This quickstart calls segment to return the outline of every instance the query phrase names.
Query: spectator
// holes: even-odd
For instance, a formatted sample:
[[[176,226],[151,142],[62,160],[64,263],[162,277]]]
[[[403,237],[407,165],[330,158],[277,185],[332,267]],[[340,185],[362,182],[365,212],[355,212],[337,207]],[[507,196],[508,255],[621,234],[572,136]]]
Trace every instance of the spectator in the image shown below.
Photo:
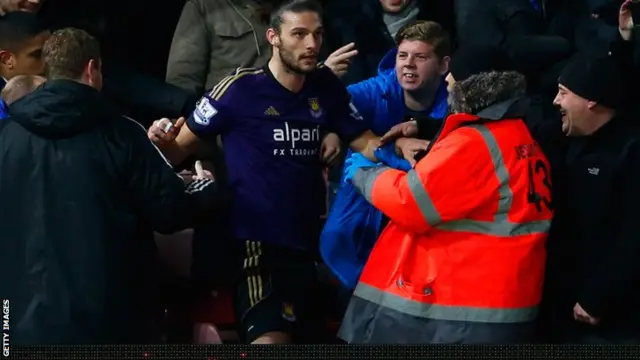
[[[232,76],[223,80],[201,99],[196,109],[176,138],[167,136],[160,130],[164,125],[159,121],[150,131],[150,135],[159,145],[172,163],[179,163],[203,142],[212,142],[221,134],[225,150],[225,159],[228,166],[230,190],[233,198],[232,218],[234,249],[225,259],[242,276],[232,284],[235,292],[236,318],[240,320],[246,342],[273,344],[290,342],[294,323],[303,323],[309,301],[309,290],[315,282],[315,251],[320,228],[320,217],[325,211],[325,189],[320,159],[327,161],[334,155],[321,142],[326,129],[335,131],[357,151],[364,151],[373,158],[369,142],[376,139],[350,104],[348,94],[338,79],[326,68],[317,68],[317,55],[322,42],[321,9],[315,1],[295,0],[286,3],[273,12],[267,37],[272,47],[272,56],[266,67],[254,69],[238,69]]]
[[[640,336],[638,315],[629,310],[640,298],[637,286],[640,280],[637,259],[640,253],[637,237],[635,209],[640,199],[636,184],[640,181],[640,130],[632,117],[621,109],[625,95],[623,76],[616,61],[609,56],[576,59],[564,69],[559,79],[559,90],[554,102],[562,114],[562,130],[569,137],[568,152],[564,167],[560,169],[563,181],[556,184],[554,192],[565,194],[562,201],[556,202],[558,228],[549,244],[548,287],[547,294],[551,310],[550,330],[553,340],[587,343],[638,343]]]
[[[532,339],[537,308],[541,295],[545,261],[545,242],[553,211],[547,205],[551,189],[546,185],[549,163],[531,137],[522,119],[526,109],[524,76],[513,72],[490,72],[476,75],[456,84],[451,94],[451,112],[429,152],[407,173],[377,165],[357,154],[347,160],[345,177],[376,207],[390,218],[390,223],[377,241],[363,271],[342,324],[340,337],[350,343],[405,344],[449,343],[454,344],[485,343],[526,343]],[[530,170],[534,166],[540,173]]]
[[[359,1],[327,0],[325,7],[327,16],[326,25],[326,46],[327,53],[333,52],[345,45],[352,43],[350,50],[357,49],[358,55],[349,59],[349,70],[341,79],[347,84],[353,84],[375,76],[378,69],[378,65],[389,50],[397,46],[394,40],[398,31],[405,25],[420,20],[427,20],[439,23],[455,38],[453,7],[453,1],[443,0],[431,0],[427,1],[411,0],[365,0]]]
[[[497,49],[491,47],[471,45],[459,48],[454,55],[449,64],[449,71],[445,78],[447,93],[451,92],[456,82],[465,80],[471,76],[490,71],[504,71],[509,70],[508,62],[505,58],[505,55]],[[393,126],[393,127],[382,136],[381,141],[385,143],[391,140],[403,137],[430,140],[434,137],[432,120],[428,117],[416,117],[416,118]],[[406,158],[413,160],[416,154],[415,150],[406,154]]]
[[[378,76],[349,86],[348,89],[353,103],[369,128],[377,135],[382,135],[395,125],[408,118],[424,118],[425,127],[432,127],[431,137],[435,134],[447,112],[447,88],[443,77],[449,70],[450,41],[448,35],[438,23],[426,21],[417,21],[405,25],[396,35],[397,48],[390,51],[381,63]],[[362,229],[371,228],[372,234],[376,232],[372,227],[381,226],[370,217],[361,219],[371,224],[358,224],[358,232],[361,236],[357,240],[343,224],[330,222],[321,236],[321,252],[326,263],[336,274],[345,283],[352,291],[358,275],[353,269],[361,269],[377,236],[367,239],[363,237]],[[353,196],[360,196],[350,189],[350,185],[340,183],[340,169],[335,168],[335,174],[332,173],[332,191],[335,195],[335,200],[331,198],[332,210],[347,214],[350,212],[363,213],[370,205],[364,202],[355,210]],[[402,139],[395,144],[402,152],[411,153],[426,149],[428,142],[414,139]]]
[[[396,47],[388,51],[378,66],[378,75],[348,87],[353,103],[375,134],[383,134],[393,126],[408,118],[423,118],[423,131],[433,136],[439,127],[442,119],[446,115],[447,105],[446,101],[447,93],[444,77],[449,68],[451,42],[447,33],[439,24],[428,21],[411,22],[396,35]],[[330,203],[337,192],[341,175],[341,167],[336,167],[330,170],[329,177],[332,189]],[[398,144],[404,145],[400,148],[410,152],[426,148],[426,141],[407,141],[403,139]],[[335,73],[339,71],[334,65],[332,69]]]
[[[529,92],[528,97],[529,105],[525,115],[524,120],[533,137],[542,148],[546,156],[552,164],[560,164],[564,162],[565,137],[560,128],[560,119],[557,110],[546,98],[534,92]],[[472,76],[483,72],[512,70],[513,66],[505,54],[499,49],[481,45],[469,45],[458,48],[450,63],[450,71],[446,79],[449,91],[453,88],[457,81],[462,81]],[[400,137],[416,137],[422,139],[432,139],[433,126],[428,122],[429,118],[417,118],[417,120],[410,121],[396,125],[381,138],[383,142]],[[408,152],[405,157],[411,159],[417,155],[413,152]],[[427,153],[421,151],[416,160]]]
[[[167,67],[167,82],[195,93],[200,94],[211,88],[238,67],[252,67],[264,65],[270,57],[270,47],[264,35],[268,27],[268,9],[274,1],[247,1],[247,6],[224,0],[188,0],[185,4],[174,35]],[[266,12],[267,16],[261,15]]]
[[[43,84],[47,80],[44,77],[35,75],[18,75],[8,81],[4,88],[0,93],[0,98],[5,102],[7,106],[13,103],[28,94],[32,92]]]
[[[116,344],[145,342],[147,322],[143,274],[150,266],[149,244],[153,238],[152,230],[168,233],[192,226],[203,212],[213,211],[216,192],[211,180],[197,180],[186,189],[182,181],[148,140],[139,125],[119,115],[99,92],[102,82],[100,49],[98,42],[82,30],[64,29],[54,33],[42,49],[48,81],[39,89],[10,106],[10,121],[0,122],[0,143],[4,152],[0,164],[0,215],[4,219],[0,224],[4,249],[0,254],[0,269],[6,276],[2,284],[3,294],[12,301],[12,344]]]
[[[409,24],[400,30],[396,37],[397,47],[389,51],[380,64],[377,76],[348,87],[353,103],[375,134],[383,134],[389,129],[406,118],[418,117],[445,118],[447,107],[447,91],[444,77],[449,70],[451,43],[448,35],[440,25],[433,22],[421,21]]]
[[[26,12],[12,12],[0,18],[0,90],[4,87],[7,81],[18,75],[39,75],[43,73],[43,64],[41,58],[42,49],[43,45],[50,35],[50,32],[43,27],[37,17],[33,14]]]

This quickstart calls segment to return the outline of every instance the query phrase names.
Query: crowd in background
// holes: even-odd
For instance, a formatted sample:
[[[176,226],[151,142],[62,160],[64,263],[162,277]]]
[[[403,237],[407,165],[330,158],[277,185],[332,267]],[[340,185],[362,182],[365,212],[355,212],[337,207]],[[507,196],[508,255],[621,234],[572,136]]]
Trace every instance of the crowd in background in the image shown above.
[[[304,15],[316,8],[288,8],[283,0],[222,0],[152,1],[0,0],[0,197],[0,215],[14,220],[0,225],[2,250],[2,270],[19,276],[6,285],[14,308],[13,326],[20,329],[23,343],[162,342],[218,343],[226,325],[239,329],[240,341],[259,343],[334,342],[343,316],[340,338],[351,343],[390,343],[575,342],[638,343],[640,331],[634,309],[640,275],[633,256],[639,254],[635,216],[637,150],[635,117],[639,114],[635,94],[638,55],[635,1],[611,0],[321,0],[322,30],[312,34],[318,49],[301,55],[281,48],[277,26],[289,26],[287,20],[306,25]],[[394,324],[410,322],[359,304],[367,276],[359,277],[379,236],[395,226],[421,233],[397,218],[414,218],[379,202],[360,170],[376,166],[356,156],[360,152],[410,174],[448,130],[441,126],[451,113],[475,113],[517,95],[528,99],[526,109],[514,115],[506,111],[495,119],[523,118],[535,147],[515,149],[523,157],[532,157],[538,145],[545,157],[540,159],[550,194],[529,201],[555,217],[545,235],[547,254],[537,259],[546,265],[546,274],[535,265],[504,281],[545,283],[531,337],[508,327],[512,339],[471,335],[493,330],[469,327],[456,336],[455,317],[439,319],[437,330],[394,332]],[[321,202],[327,223],[312,224],[296,214],[284,215],[300,220],[297,231],[310,233],[304,254],[287,243],[271,247],[247,240],[238,251],[229,241],[263,236],[234,234],[237,218],[264,229],[265,237],[288,237],[275,220],[262,218],[255,203],[227,212],[229,204],[256,194],[239,194],[228,200],[223,187],[241,183],[254,190],[272,185],[265,180],[246,185],[253,176],[241,166],[263,166],[238,154],[246,144],[228,145],[221,134],[233,127],[257,129],[261,126],[223,113],[276,116],[298,99],[309,106],[312,118],[321,118],[326,98],[337,104],[332,124],[316,138],[310,129],[309,140],[320,149],[301,149],[322,158],[326,183],[316,192],[317,184],[302,171],[294,173],[305,185],[291,181],[273,193],[297,198],[313,215]],[[335,214],[353,192],[381,211],[370,242],[350,251],[336,233],[345,232]],[[252,260],[287,264],[287,269],[269,272],[269,285],[298,287],[307,297],[270,304],[263,292],[262,274],[254,274],[230,288],[235,256],[242,258],[247,273]],[[190,264],[188,285],[174,283],[159,292],[156,245],[148,229],[167,235],[188,228],[172,238],[155,235],[162,246],[169,240],[191,244],[190,250],[161,251],[166,261]],[[298,61],[308,83],[321,90],[319,97],[276,99],[274,93],[293,92],[288,83],[279,89],[269,82],[280,77],[270,66],[273,61]],[[89,129],[86,119],[123,116],[128,120],[72,147],[64,141]],[[11,169],[29,179],[45,173],[63,192],[41,185],[22,189]],[[73,312],[74,305],[97,301],[113,319],[94,322],[93,313]],[[303,313],[301,302],[314,319],[292,337],[287,326]],[[103,235],[98,241],[118,240],[117,246],[89,247],[81,239],[96,229]],[[51,266],[56,274],[69,274],[65,266],[79,269],[87,279],[64,281],[45,274]],[[61,260],[30,268],[20,257],[57,255]],[[78,79],[103,95],[90,94],[75,85],[51,85],[52,79]],[[94,264],[112,256],[111,252],[127,253],[119,257],[127,266],[111,265],[105,270]],[[49,291],[81,295],[56,302],[39,297]],[[108,221],[92,219],[94,202],[108,207]],[[77,190],[86,190],[86,203],[65,202],[65,197]],[[394,142],[398,159],[382,160],[384,145]],[[13,204],[22,198],[44,205],[26,210]],[[355,271],[332,262],[337,248]],[[106,178],[126,184],[127,192],[121,194]],[[257,316],[244,319],[258,303],[266,309]],[[130,306],[120,293],[135,293],[136,305]],[[47,317],[64,303],[68,314]],[[85,159],[65,155],[68,151],[93,154]],[[28,252],[7,237],[32,244]],[[282,141],[295,137],[287,122]],[[214,116],[230,118],[222,125],[213,125]],[[128,324],[127,334],[116,335],[120,323]],[[137,227],[135,215],[141,213],[145,227]],[[363,229],[346,236],[369,237]],[[106,189],[102,194],[90,189],[96,183]],[[527,291],[505,285],[502,292]],[[26,165],[20,151],[35,158]],[[175,333],[189,323],[186,337]],[[52,170],[42,164],[67,164]],[[51,235],[60,223],[71,224]],[[256,97],[247,102],[241,91]],[[122,285],[101,288],[100,282]],[[576,95],[587,104],[580,109]],[[282,7],[294,15],[284,18]],[[246,109],[261,106],[257,114]],[[613,118],[616,126],[603,125]]]

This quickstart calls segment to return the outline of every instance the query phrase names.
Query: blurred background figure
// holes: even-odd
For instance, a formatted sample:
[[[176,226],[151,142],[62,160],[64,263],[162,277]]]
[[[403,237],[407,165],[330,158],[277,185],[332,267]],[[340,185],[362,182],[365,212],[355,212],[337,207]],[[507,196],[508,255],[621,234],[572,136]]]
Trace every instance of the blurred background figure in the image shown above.
[[[44,77],[35,75],[18,75],[7,82],[4,88],[0,93],[0,97],[5,103],[8,106],[28,94],[32,92],[40,86],[47,80]]]
[[[170,83],[200,95],[206,90],[211,88],[238,67],[257,67],[266,64],[271,55],[271,50],[265,35],[269,22],[269,14],[274,5],[283,0],[242,0],[238,1],[216,0],[188,0],[185,4],[174,34],[167,66],[166,80]]]
[[[13,12],[0,17],[0,91],[4,86],[7,81],[18,75],[41,75],[45,69],[41,58],[43,45],[50,36],[50,32],[45,28],[36,15],[26,12]]]

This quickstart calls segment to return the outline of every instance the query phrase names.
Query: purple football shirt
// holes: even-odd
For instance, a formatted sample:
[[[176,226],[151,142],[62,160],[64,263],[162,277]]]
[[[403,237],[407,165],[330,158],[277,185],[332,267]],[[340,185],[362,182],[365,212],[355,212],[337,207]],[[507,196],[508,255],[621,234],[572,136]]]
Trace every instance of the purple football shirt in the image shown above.
[[[273,76],[267,67],[256,69],[239,69],[232,75],[224,79],[211,91],[201,98],[195,110],[186,123],[190,130],[203,140],[214,141],[218,134],[222,138],[232,197],[233,234],[240,240],[250,240],[296,248],[306,249],[316,244],[320,229],[320,217],[325,211],[325,189],[320,158],[320,148],[323,137],[327,132],[336,132],[343,141],[350,141],[364,132],[367,126],[351,103],[347,91],[338,78],[328,68],[320,68],[307,76],[303,88],[297,94],[283,87]]]

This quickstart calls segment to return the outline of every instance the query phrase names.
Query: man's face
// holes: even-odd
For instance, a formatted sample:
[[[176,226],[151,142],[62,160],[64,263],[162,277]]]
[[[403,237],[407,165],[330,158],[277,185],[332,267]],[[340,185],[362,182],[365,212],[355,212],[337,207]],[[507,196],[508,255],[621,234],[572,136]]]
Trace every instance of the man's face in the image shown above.
[[[434,53],[433,46],[425,42],[416,40],[405,40],[400,43],[396,57],[396,72],[397,78],[402,88],[407,91],[417,91],[435,83],[440,82],[440,78],[448,69],[448,57],[441,59]]]
[[[563,85],[559,85],[557,94],[553,102],[554,105],[558,107],[562,117],[562,131],[568,136],[581,136],[588,135],[590,131],[589,121],[590,109],[592,102],[577,95],[564,86]]]
[[[400,11],[404,9],[405,8],[409,1],[410,0],[380,0],[380,2],[385,12],[391,13],[395,13]]]
[[[45,0],[0,0],[0,6],[4,12],[18,11],[37,12],[39,11],[41,7]]]
[[[30,39],[17,51],[3,54],[3,62],[5,71],[7,76],[12,77],[18,75],[42,75],[44,72],[44,65],[41,57],[42,53],[42,49],[46,40],[50,37],[50,33],[46,31]]]
[[[318,59],[318,53],[322,44],[323,36],[323,30],[320,18],[316,12],[307,12],[297,13],[287,12],[282,15],[283,20],[280,30],[280,34],[275,34],[270,40],[277,50],[284,66],[293,72],[300,74],[308,73],[316,69]]]

